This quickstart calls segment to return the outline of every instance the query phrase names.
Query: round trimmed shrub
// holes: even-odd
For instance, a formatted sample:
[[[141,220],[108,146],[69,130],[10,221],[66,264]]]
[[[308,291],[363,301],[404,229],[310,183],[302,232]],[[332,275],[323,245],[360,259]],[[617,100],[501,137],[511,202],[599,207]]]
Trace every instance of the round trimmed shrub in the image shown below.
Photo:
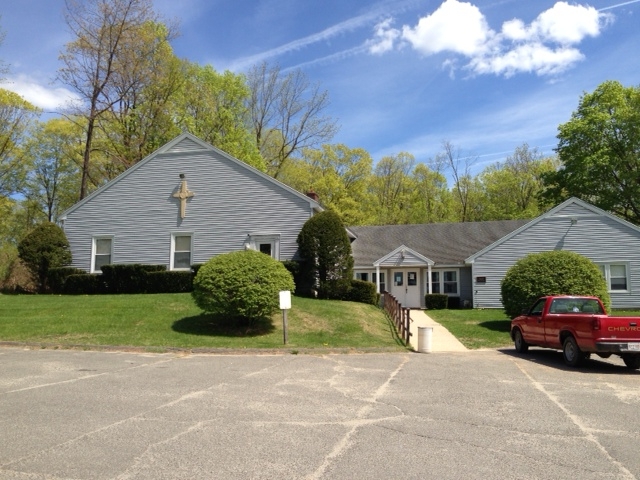
[[[599,297],[609,310],[610,300],[605,279],[597,265],[587,258],[574,252],[564,251],[550,251],[539,253],[530,254],[515,263],[507,272],[501,284],[501,291],[502,301],[506,314],[514,318],[531,305],[537,298],[548,295],[585,295]]]
[[[292,276],[282,263],[263,253],[251,250],[246,250],[216,256],[200,267],[194,280],[192,295],[198,307],[206,312],[232,318],[249,320],[269,317],[279,309],[279,292],[285,290],[293,291],[294,287]]]
[[[21,241],[18,246],[19,256],[33,276],[37,283],[39,292],[44,293],[47,289],[47,281],[50,269],[69,265],[72,260],[69,243],[63,230],[58,226],[51,222],[45,222],[37,226],[28,234]]]

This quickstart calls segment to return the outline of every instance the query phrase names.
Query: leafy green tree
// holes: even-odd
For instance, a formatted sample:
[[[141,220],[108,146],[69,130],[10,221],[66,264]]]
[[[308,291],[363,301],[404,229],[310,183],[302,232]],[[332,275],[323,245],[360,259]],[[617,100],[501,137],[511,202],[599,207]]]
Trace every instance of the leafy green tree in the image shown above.
[[[262,253],[250,249],[216,256],[200,267],[193,283],[192,295],[196,304],[206,312],[238,320],[253,320],[269,317],[279,309],[279,292],[286,290],[292,291],[294,287],[292,276],[282,263]]]
[[[21,190],[26,175],[26,171],[22,148],[23,143],[34,120],[39,114],[39,110],[17,94],[13,92],[0,88],[0,196],[8,196]]]
[[[338,214],[330,210],[326,210],[315,215],[305,222],[297,238],[300,254],[304,261],[301,275],[304,284],[302,288],[303,292],[309,288],[317,288],[318,296],[322,298],[344,299],[347,295],[353,275],[353,260],[350,241],[344,225]]]
[[[373,196],[373,210],[376,216],[374,223],[379,224],[408,224],[411,213],[412,197],[414,186],[411,176],[415,162],[414,156],[404,151],[394,156],[383,157],[376,165],[370,185],[370,191]]]
[[[80,199],[84,198],[88,192],[89,175],[98,120],[122,101],[132,88],[147,81],[152,62],[158,49],[166,45],[155,36],[148,34],[150,24],[160,24],[159,17],[153,10],[152,0],[66,0],[65,21],[73,38],[65,47],[59,58],[63,65],[59,71],[59,79],[73,90],[80,97],[75,112],[86,120],[82,123],[85,128],[82,171],[80,187]],[[173,36],[173,28],[167,27],[165,32],[167,40]]]
[[[55,221],[59,213],[72,206],[77,198],[79,182],[79,176],[82,153],[79,147],[82,135],[78,125],[70,121],[62,119],[52,119],[47,122],[37,125],[25,146],[25,156],[31,163],[24,192],[27,198],[40,205],[44,214],[49,222]]]
[[[484,212],[482,220],[526,219],[535,217],[543,213],[538,201],[539,196],[543,190],[543,176],[548,173],[555,172],[558,166],[558,162],[554,157],[544,158],[537,148],[531,148],[525,143],[515,149],[513,155],[507,157],[503,164],[499,162],[487,167],[478,177],[484,194]]]
[[[180,130],[174,124],[174,114],[171,107],[171,100],[182,87],[185,80],[183,64],[175,55],[169,42],[172,37],[172,32],[165,24],[148,20],[137,27],[137,36],[140,47],[119,59],[116,67],[118,71],[128,68],[128,65],[136,65],[136,70],[133,74],[113,76],[112,87],[116,101],[109,105],[106,111],[96,119],[96,135],[94,151],[98,152],[106,161],[103,170],[107,181],[111,179],[141,160],[178,134]],[[137,58],[144,53],[145,59]]]
[[[311,189],[317,193],[323,206],[336,212],[346,225],[360,225],[368,222],[368,213],[367,206],[370,202],[368,186],[372,168],[372,159],[366,150],[359,148],[350,148],[343,144],[327,144],[318,149],[303,149],[300,159],[293,159],[281,171],[281,180],[300,191],[306,192]]]
[[[520,260],[508,270],[501,284],[501,295],[506,314],[513,318],[521,314],[523,310],[531,306],[537,298],[549,295],[585,295],[599,297],[608,309],[610,305],[610,300],[605,279],[597,265],[587,258],[576,253],[568,251],[549,251],[545,252],[530,254]]]
[[[640,87],[625,87],[617,81],[606,81],[598,86],[594,92],[583,95],[576,110],[569,121],[559,126],[557,153],[562,166],[557,171],[544,176],[545,190],[544,198],[555,203],[573,196],[583,199],[605,210],[610,211],[635,224],[640,224],[640,128]]]
[[[452,195],[447,186],[447,181],[444,175],[422,163],[419,163],[412,172],[413,188],[413,193],[411,203],[411,216],[409,219],[410,223],[436,223],[453,221],[453,202]]]
[[[265,163],[249,128],[249,112],[247,106],[250,91],[243,76],[227,71],[218,74],[211,66],[202,66],[184,61],[183,66],[185,79],[179,92],[172,101],[177,130],[186,130],[231,155],[262,171],[266,170]]]
[[[47,278],[49,269],[53,268],[66,266],[71,263],[71,254],[68,241],[62,229],[53,223],[49,222],[45,222],[37,226],[28,234],[22,240],[18,245],[19,256],[37,281],[38,288],[41,293],[45,292],[47,288]]]

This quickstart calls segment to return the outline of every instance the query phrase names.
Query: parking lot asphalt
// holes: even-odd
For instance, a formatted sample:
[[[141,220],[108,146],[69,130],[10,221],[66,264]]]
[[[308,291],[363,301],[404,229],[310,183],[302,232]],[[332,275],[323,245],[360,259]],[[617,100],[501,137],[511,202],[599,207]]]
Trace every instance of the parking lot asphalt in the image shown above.
[[[2,348],[0,352],[0,479],[423,479],[512,479],[632,479],[640,477],[640,374],[626,369],[620,360],[592,360],[578,370],[565,368],[559,352],[536,349],[519,356],[512,349],[422,354],[417,353],[330,355],[193,355],[41,350]]]

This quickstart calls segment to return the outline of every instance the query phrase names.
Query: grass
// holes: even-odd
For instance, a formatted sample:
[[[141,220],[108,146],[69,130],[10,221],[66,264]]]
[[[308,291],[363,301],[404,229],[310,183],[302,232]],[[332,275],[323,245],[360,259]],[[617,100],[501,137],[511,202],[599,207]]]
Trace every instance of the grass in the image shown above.
[[[469,349],[490,348],[497,348],[513,345],[510,336],[510,319],[501,309],[460,309],[458,310],[429,310],[427,314],[450,331],[455,336]],[[640,316],[640,311],[624,310],[615,310],[610,315],[615,316]]]
[[[456,309],[452,310],[430,310],[426,312],[431,318],[445,327],[469,349],[490,348],[504,347],[512,344],[510,336],[510,318],[500,309]]]
[[[256,349],[283,348],[298,352],[302,349],[363,349],[404,350],[395,335],[392,326],[380,309],[364,304],[293,297],[292,309],[288,313],[288,345],[283,346],[282,312],[275,314],[272,319],[258,321],[251,325],[234,325],[204,313],[196,307],[189,294],[162,294],[158,295],[106,295],[84,296],[0,295],[0,341],[16,342],[61,348],[102,346],[141,347],[149,351],[165,351],[172,348],[187,349]]]

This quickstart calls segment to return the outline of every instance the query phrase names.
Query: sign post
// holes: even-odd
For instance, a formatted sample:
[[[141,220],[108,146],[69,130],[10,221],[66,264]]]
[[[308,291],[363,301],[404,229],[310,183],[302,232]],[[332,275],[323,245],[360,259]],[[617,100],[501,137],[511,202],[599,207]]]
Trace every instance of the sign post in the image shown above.
[[[283,312],[283,330],[284,344],[286,345],[288,342],[288,337],[287,314],[287,310],[291,308],[291,291],[280,291],[279,294],[280,308]]]

